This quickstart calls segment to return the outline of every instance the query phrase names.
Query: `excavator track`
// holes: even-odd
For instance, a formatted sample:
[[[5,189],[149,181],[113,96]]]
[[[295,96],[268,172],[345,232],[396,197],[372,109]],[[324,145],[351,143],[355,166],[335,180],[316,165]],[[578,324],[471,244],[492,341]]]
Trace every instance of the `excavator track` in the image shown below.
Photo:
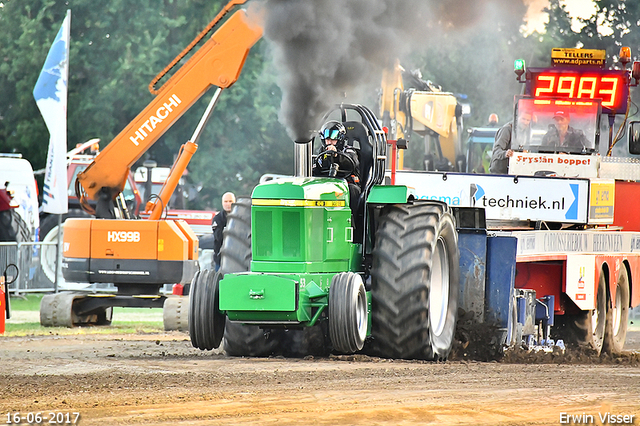
[[[61,292],[63,293],[47,294],[42,298],[40,308],[40,322],[42,326],[51,327],[73,327],[74,325],[73,316],[73,301],[83,297],[83,295],[77,293],[73,293]]]
[[[186,332],[189,330],[188,316],[189,312],[189,296],[169,296],[165,301],[163,307],[163,322],[165,331],[174,331],[174,330]]]
[[[104,307],[96,309],[89,313],[80,314],[79,311],[80,306],[79,302],[89,296],[81,293],[65,292],[48,294],[42,298],[40,308],[40,322],[42,326],[49,327],[71,327],[83,325],[110,325],[113,311],[112,307]]]

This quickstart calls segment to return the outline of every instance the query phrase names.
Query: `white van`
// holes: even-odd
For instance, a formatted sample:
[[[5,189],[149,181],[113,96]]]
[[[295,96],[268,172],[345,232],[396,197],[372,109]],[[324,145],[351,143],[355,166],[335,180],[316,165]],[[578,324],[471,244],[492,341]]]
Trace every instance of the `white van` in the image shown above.
[[[24,224],[20,224],[20,226],[26,225],[28,235],[22,237],[20,242],[27,241],[38,242],[39,217],[38,196],[36,182],[31,164],[19,154],[6,154],[0,153],[0,191],[5,188],[9,190],[13,197],[10,205],[18,207],[14,209]]]

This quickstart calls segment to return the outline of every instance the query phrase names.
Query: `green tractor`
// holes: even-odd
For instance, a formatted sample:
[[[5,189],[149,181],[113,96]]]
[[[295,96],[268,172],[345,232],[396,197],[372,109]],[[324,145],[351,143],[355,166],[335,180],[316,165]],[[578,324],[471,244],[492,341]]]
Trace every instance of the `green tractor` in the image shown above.
[[[456,223],[446,203],[415,199],[408,187],[388,185],[385,175],[387,142],[385,133],[373,113],[365,106],[342,104],[324,117],[335,115],[347,128],[347,142],[359,153],[361,193],[357,202],[351,204],[347,182],[337,178],[301,176],[273,180],[256,186],[250,199],[239,199],[229,216],[224,238],[220,272],[201,270],[192,281],[189,305],[189,331],[192,345],[205,351],[219,347],[224,338],[224,351],[231,356],[303,355],[330,352],[348,354],[359,352],[389,358],[440,360],[448,357],[454,339],[459,289],[459,259]]]

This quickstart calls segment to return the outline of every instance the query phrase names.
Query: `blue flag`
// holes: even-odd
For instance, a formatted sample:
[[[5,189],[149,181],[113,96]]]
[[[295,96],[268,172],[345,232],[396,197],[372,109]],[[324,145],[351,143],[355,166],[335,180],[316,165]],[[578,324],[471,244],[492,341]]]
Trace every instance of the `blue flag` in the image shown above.
[[[69,63],[70,11],[69,9],[61,27],[50,49],[39,77],[36,83],[33,93],[35,100],[50,133],[50,137],[43,192],[43,210],[48,213],[59,214],[67,213],[68,207],[66,154],[67,150],[67,91]]]

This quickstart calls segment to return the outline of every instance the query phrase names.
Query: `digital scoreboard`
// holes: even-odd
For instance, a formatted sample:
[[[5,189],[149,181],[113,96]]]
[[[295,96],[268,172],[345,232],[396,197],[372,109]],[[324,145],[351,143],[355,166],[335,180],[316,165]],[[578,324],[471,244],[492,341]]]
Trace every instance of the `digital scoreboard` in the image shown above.
[[[528,95],[535,97],[556,98],[600,99],[602,107],[603,114],[622,114],[626,113],[629,92],[629,82],[626,70],[575,69],[548,68],[540,69],[529,68],[527,74]]]

